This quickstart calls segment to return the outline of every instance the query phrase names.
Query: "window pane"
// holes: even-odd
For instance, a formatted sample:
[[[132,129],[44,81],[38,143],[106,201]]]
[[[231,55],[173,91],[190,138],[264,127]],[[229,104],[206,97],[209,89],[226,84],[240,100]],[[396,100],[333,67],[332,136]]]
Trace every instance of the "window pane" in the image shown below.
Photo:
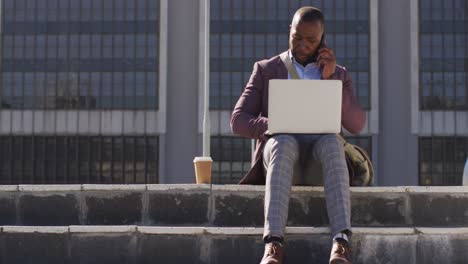
[[[136,0],[127,0],[126,3],[126,20],[129,21],[133,21],[135,20],[136,12]]]
[[[147,4],[147,0],[136,0],[137,8],[137,14],[136,19],[139,20],[146,20],[148,8]]]
[[[100,107],[98,100],[101,94],[101,74],[99,73],[93,72],[92,74],[91,72],[90,88],[89,107],[92,109],[97,108],[98,106]]]
[[[101,57],[101,40],[103,38],[99,35],[92,35],[92,41],[91,45],[92,45],[91,53],[91,57],[95,59],[100,59]]]
[[[3,3],[3,9],[4,9],[2,13],[3,14],[6,21],[12,21],[14,17],[14,4],[15,0],[4,0]]]
[[[84,59],[88,59],[90,55],[90,36],[88,35],[81,35],[80,38],[80,58]]]
[[[122,109],[124,105],[123,104],[123,87],[124,83],[123,78],[123,73],[121,72],[115,72],[113,75],[113,87],[112,85],[113,91],[113,108]]]
[[[34,106],[34,73],[25,73],[24,76],[24,108],[28,109],[32,109]]]
[[[134,35],[125,35],[125,58],[129,59],[133,59],[135,56],[135,48],[136,48],[135,44],[136,36]]]
[[[125,109],[135,109],[135,96],[134,98],[135,90],[135,73],[132,72],[128,72],[124,74],[125,80],[124,95],[125,105]]]
[[[468,153],[468,137],[419,137],[419,144],[420,153],[419,162],[419,177],[421,185],[461,185],[462,181],[463,169]]]
[[[125,0],[115,0],[114,3],[114,10],[115,14],[114,15],[114,19],[119,21],[119,20],[121,21],[125,19],[125,3],[124,5]]]
[[[103,15],[103,20],[106,21],[111,21],[113,18],[113,1],[105,1],[103,2],[104,6]]]
[[[16,35],[14,38],[14,58],[16,59],[20,59],[24,58],[25,40],[24,36],[22,35]]]
[[[135,154],[135,159],[136,167],[135,165],[136,173],[136,181],[140,183],[143,182],[147,182],[146,173],[146,157],[145,148],[146,144],[145,139],[144,137],[137,137],[136,139]]]
[[[70,4],[69,1],[65,1],[62,0],[58,1],[58,7],[59,13],[58,11],[59,21],[68,21],[69,17]],[[37,0],[39,1],[41,0]]]
[[[147,91],[146,89],[147,101],[147,105],[150,109],[154,109],[157,107],[158,103],[156,95],[157,87],[157,74],[153,72],[148,72],[146,78],[147,76],[147,81],[146,85]]]
[[[159,15],[159,1],[148,1],[149,8],[148,9],[148,17],[150,20],[154,20],[158,19]]]
[[[25,20],[26,6],[26,1],[24,0],[15,0],[15,6],[14,13],[16,22],[17,21],[23,21]]]
[[[112,173],[111,171],[112,167],[112,138],[108,137],[104,137],[103,139],[102,152],[102,159],[101,163],[102,169],[102,177],[104,182],[106,182],[111,183],[112,181],[111,177]]]
[[[47,15],[48,21],[57,21],[58,17],[58,0],[47,0]]]
[[[146,155],[147,167],[146,169],[148,182],[157,183],[158,173],[158,168],[157,164],[158,156],[158,144],[157,139],[153,137],[149,137],[148,139],[147,137],[146,151],[147,151]]]
[[[122,58],[124,53],[124,36],[122,35],[115,35],[113,41],[113,48],[114,52],[113,54],[114,58]]]
[[[135,148],[136,150],[135,142],[135,138],[133,137],[126,137],[124,140],[124,174],[125,182],[127,183],[131,182],[132,183],[136,183],[135,174],[135,168],[136,164],[135,157]]]
[[[112,91],[112,74],[110,73],[103,73],[102,76],[102,87],[101,106],[102,108],[107,109],[111,108],[112,104],[112,97],[111,99]]]
[[[13,41],[14,39],[13,35],[4,35],[3,38],[3,57],[6,58],[13,58],[13,53],[14,45]]]
[[[239,181],[250,168],[251,152],[251,140],[237,137],[219,136],[211,136],[211,151],[214,162],[213,163],[213,182],[226,184],[231,183],[231,184],[238,183]]]
[[[92,2],[91,0],[81,0],[81,21],[89,21],[91,16],[92,10],[91,6]]]
[[[123,183],[125,182],[123,178],[123,145],[122,138],[120,137],[116,137],[114,138],[113,139],[113,151],[112,155],[113,171],[113,181],[116,183]]]
[[[68,55],[68,37],[65,35],[59,35],[58,40],[58,58],[61,59],[66,59]]]
[[[30,60],[34,58],[34,47],[35,41],[34,36],[30,35],[26,35],[25,38],[25,53],[24,55],[25,59],[29,59]]]

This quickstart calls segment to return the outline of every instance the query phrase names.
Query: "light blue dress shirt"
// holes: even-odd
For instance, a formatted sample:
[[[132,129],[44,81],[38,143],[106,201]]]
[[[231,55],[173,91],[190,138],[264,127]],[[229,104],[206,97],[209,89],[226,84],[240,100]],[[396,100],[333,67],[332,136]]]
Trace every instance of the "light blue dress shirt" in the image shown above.
[[[288,53],[293,63],[293,65],[296,69],[298,75],[300,79],[318,80],[321,79],[321,73],[320,69],[317,64],[318,63],[310,63],[305,66],[305,67],[300,64],[301,63],[296,62],[292,55],[291,51],[289,49]],[[288,73],[288,79],[292,79],[292,78],[289,72]]]

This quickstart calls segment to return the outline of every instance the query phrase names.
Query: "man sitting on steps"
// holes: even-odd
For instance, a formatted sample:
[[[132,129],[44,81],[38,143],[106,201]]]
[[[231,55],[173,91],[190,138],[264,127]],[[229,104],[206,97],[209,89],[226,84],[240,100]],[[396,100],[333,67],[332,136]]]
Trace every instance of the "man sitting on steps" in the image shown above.
[[[283,247],[284,231],[287,220],[290,194],[295,164],[299,163],[302,167],[314,159],[322,164],[325,196],[333,243],[329,264],[350,263],[349,239],[351,235],[349,177],[342,142],[336,134],[304,135],[277,135],[270,137],[266,134],[268,127],[268,85],[270,79],[292,79],[280,56],[288,56],[301,79],[334,79],[343,81],[342,106],[342,126],[352,133],[357,133],[365,126],[366,114],[358,104],[354,94],[351,80],[344,67],[336,65],[335,53],[324,43],[324,17],[319,9],[312,7],[303,7],[296,11],[290,26],[289,50],[268,60],[256,62],[251,77],[237,103],[231,117],[231,125],[233,132],[242,136],[257,139],[257,144],[251,170],[242,180],[240,184],[265,184],[264,229],[265,252],[261,264],[276,263],[283,263]]]

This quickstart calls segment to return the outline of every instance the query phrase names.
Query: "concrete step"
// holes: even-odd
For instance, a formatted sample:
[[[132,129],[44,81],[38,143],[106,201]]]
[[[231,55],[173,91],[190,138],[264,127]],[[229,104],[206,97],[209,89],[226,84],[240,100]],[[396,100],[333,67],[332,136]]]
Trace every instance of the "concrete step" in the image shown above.
[[[127,264],[162,263],[166,264],[195,263],[205,264],[212,263],[228,264],[233,263],[258,263],[263,253],[262,228],[181,227],[107,226],[34,227],[30,226],[2,226],[0,236],[1,263],[32,263],[36,264],[71,263],[117,263]],[[428,264],[466,264],[468,259],[468,228],[355,228],[352,240],[352,256],[354,264],[417,264],[421,263]],[[332,241],[327,228],[295,227],[288,227],[285,244],[286,256],[286,263],[327,263]]]
[[[98,185],[19,185],[17,186],[0,186],[0,225],[47,226],[88,225],[130,225],[159,226],[224,226],[263,227],[263,206],[264,186],[214,185]],[[352,225],[358,227],[468,227],[468,187],[351,187],[352,211]],[[293,187],[288,224],[292,226],[304,226],[327,227],[328,223],[323,191],[323,187]]]

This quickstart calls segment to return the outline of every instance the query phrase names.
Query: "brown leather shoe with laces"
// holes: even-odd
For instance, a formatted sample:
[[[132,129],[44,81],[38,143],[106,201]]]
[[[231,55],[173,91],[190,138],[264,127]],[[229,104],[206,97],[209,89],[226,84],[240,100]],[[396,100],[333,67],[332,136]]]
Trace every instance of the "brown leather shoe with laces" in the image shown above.
[[[278,243],[272,242],[273,243],[269,243],[265,244],[265,250],[264,255],[260,264],[282,264],[283,262],[283,250],[282,245]]]
[[[329,264],[351,264],[350,257],[350,250],[349,245],[347,241],[343,239],[338,239],[334,241],[331,253]]]

